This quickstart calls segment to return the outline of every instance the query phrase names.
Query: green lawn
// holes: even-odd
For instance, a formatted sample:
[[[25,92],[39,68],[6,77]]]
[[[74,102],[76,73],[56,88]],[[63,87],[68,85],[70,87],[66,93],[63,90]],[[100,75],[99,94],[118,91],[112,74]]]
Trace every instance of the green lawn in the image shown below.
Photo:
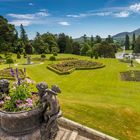
[[[62,94],[59,95],[59,99],[64,116],[68,118],[90,127],[98,130],[122,140],[140,140],[140,82],[129,82],[121,81],[119,72],[128,70],[133,69],[140,69],[140,65],[136,63],[134,68],[130,68],[127,63],[120,62],[116,59],[103,59],[93,60],[93,61],[103,62],[106,66],[105,68],[93,70],[78,70],[69,75],[58,75],[51,71],[46,68],[47,64],[51,63],[53,62],[47,61],[43,64],[38,63],[34,65],[27,66],[23,65],[18,65],[18,67],[26,67],[28,74],[31,78],[37,82],[42,81],[46,81],[49,85],[53,84],[57,84],[62,90]],[[90,58],[86,57],[71,55],[61,54],[56,57],[78,57],[82,59],[87,59],[91,60]],[[26,62],[26,58],[21,60],[17,60],[16,64],[17,63],[21,64]],[[9,66],[7,65],[0,65],[0,69]],[[35,55],[31,57],[36,57]],[[47,57],[49,58],[49,54]]]

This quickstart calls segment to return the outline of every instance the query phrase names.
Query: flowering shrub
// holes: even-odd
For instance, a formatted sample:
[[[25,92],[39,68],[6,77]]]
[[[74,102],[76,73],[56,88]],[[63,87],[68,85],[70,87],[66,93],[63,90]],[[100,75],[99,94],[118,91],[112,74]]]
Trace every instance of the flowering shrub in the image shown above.
[[[39,99],[37,93],[36,95],[31,92],[32,89],[30,85],[26,83],[23,83],[17,86],[12,89],[9,95],[10,99],[9,100],[5,100],[4,107],[3,105],[4,110],[9,111],[14,111],[29,110],[37,106],[38,104]]]
[[[39,97],[36,92],[32,92],[34,87],[35,87],[33,81],[28,78],[22,79],[19,76],[19,69],[14,69],[16,70],[10,69],[10,73],[12,77],[15,77],[16,81],[12,83],[12,86],[9,92],[9,87],[7,88],[8,90],[7,94],[6,92],[3,92],[3,87],[2,90],[2,95],[3,95],[0,99],[0,110],[3,110],[13,112],[30,110],[38,106],[39,104]],[[24,67],[24,77],[26,74],[26,70]],[[3,82],[2,85],[4,82],[4,80],[0,80]]]

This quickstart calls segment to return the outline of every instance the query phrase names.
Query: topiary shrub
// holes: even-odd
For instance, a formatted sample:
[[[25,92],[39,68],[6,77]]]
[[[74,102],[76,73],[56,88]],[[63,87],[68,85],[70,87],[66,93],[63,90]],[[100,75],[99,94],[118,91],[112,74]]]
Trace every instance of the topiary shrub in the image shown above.
[[[41,54],[41,58],[43,61],[46,57],[46,54],[42,53],[44,54]]]
[[[48,59],[51,61],[56,61],[56,57],[54,56],[52,56]]]
[[[10,68],[10,64],[13,64],[14,62],[15,61],[11,58],[7,58],[6,60],[6,64],[9,64],[9,68]]]
[[[17,55],[17,59],[20,59],[21,57],[20,53],[18,51]]]
[[[58,54],[59,53],[55,52],[54,51],[53,56],[57,56]]]

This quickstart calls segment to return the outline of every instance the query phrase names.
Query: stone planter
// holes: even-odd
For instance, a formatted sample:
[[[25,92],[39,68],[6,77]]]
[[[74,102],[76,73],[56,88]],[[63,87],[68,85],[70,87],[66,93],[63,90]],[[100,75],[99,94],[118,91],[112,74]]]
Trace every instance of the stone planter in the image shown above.
[[[42,109],[38,108],[30,111],[20,112],[13,113],[9,112],[0,111],[0,126],[2,130],[11,135],[20,135],[30,133],[39,127],[40,127],[41,124],[43,119],[42,120],[43,116],[42,118],[43,113]]]

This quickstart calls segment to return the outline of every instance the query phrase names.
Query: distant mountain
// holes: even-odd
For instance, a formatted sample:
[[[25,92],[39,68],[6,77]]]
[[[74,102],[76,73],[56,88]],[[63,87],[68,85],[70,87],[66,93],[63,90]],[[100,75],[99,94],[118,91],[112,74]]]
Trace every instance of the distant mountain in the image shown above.
[[[135,33],[136,37],[140,35],[140,28],[138,29],[137,29],[131,32],[124,32],[117,34],[113,36],[113,39],[118,40],[124,40],[125,39],[125,35],[128,34],[130,38],[131,37],[133,36],[133,33]]]
[[[131,41],[133,34],[134,32],[136,36],[136,37],[140,35],[140,28],[138,29],[137,29],[131,32],[122,32],[117,34],[113,36],[112,36],[114,40],[119,41],[119,42],[124,41],[126,33],[127,34],[128,34],[130,38]],[[73,39],[75,40],[74,41],[82,43],[84,42],[84,37],[82,36],[78,38]],[[87,40],[90,40],[90,37],[87,37]],[[103,40],[106,38],[102,38]]]
[[[83,43],[84,41],[84,37],[82,35],[81,37],[73,39],[76,43],[77,42]],[[87,40],[90,40],[90,37],[87,37]]]

